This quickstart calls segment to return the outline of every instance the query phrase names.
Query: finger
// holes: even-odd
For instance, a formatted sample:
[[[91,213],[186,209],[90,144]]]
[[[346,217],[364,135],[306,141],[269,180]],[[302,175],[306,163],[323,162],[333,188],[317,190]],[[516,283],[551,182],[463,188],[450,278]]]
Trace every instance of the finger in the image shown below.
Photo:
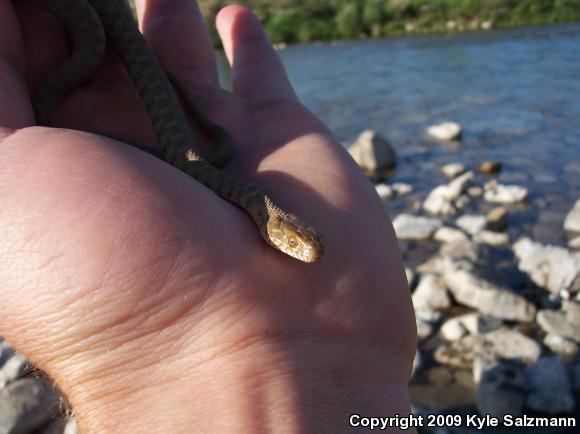
[[[23,78],[24,64],[24,55],[23,44],[20,37],[20,30],[15,12],[10,1],[6,0],[0,0],[0,127],[15,128],[20,128],[34,124],[34,120],[27,89]]]
[[[241,96],[258,98],[276,96],[287,98],[296,98],[281,61],[256,16],[243,6],[233,5],[221,10],[216,19],[216,25],[224,46],[225,52],[232,69],[232,86],[234,93]]]
[[[194,85],[205,86],[219,86],[219,81],[215,56],[209,33],[199,8],[195,0],[137,0],[136,3],[140,26],[145,37],[156,53],[164,67],[178,78]]]

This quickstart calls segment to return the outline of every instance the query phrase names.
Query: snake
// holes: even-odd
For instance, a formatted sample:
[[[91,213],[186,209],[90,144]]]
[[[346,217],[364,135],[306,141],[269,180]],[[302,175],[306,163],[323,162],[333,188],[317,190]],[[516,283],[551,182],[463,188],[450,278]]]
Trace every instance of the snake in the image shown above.
[[[57,128],[61,127],[58,114],[60,105],[69,93],[89,80],[101,64],[106,50],[115,52],[124,66],[145,107],[161,151],[156,151],[146,146],[126,141],[130,144],[157,156],[202,184],[226,201],[242,209],[251,218],[265,242],[282,253],[306,263],[313,263],[320,259],[324,253],[321,234],[318,230],[276,204],[270,195],[253,182],[233,175],[219,166],[231,156],[231,138],[226,130],[206,118],[182,83],[164,70],[139,29],[129,6],[125,0],[24,0],[52,15],[64,25],[71,48],[69,56],[64,63],[48,73],[31,97],[37,125]],[[205,157],[195,150],[195,137],[179,98],[180,95],[198,127],[208,133],[216,143],[216,151]]]

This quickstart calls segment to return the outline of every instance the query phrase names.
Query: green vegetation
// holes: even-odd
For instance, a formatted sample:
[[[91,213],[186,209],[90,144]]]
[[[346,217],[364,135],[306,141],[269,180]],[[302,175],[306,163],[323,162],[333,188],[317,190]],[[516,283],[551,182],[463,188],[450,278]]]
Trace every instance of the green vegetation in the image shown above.
[[[289,43],[336,39],[351,39],[361,37],[378,37],[408,33],[425,33],[484,29],[492,27],[499,28],[528,25],[580,21],[580,0],[294,0],[238,0],[237,2],[248,6],[259,16],[274,43]],[[234,1],[230,0],[200,0],[201,6],[211,28],[217,45],[218,39],[213,28],[213,18],[220,8]]]

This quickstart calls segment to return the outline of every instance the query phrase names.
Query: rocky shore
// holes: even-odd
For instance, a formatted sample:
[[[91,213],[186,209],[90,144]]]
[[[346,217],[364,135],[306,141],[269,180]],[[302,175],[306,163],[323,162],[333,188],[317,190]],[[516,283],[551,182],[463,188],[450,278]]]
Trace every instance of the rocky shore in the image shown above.
[[[561,222],[561,231],[567,236],[567,245],[542,244],[523,234],[512,240],[508,232],[512,210],[521,211],[529,199],[529,193],[525,186],[500,184],[495,178],[502,170],[502,162],[484,161],[472,168],[451,160],[438,169],[449,179],[447,183],[436,186],[409,210],[391,216],[404,256],[411,246],[425,245],[427,254],[406,270],[415,309],[419,342],[411,388],[411,396],[417,414],[488,415],[501,419],[505,416],[569,416],[578,418],[580,402],[580,238],[580,198]],[[397,164],[395,150],[386,139],[374,132],[364,131],[349,149],[350,154],[374,183],[378,195],[388,207],[400,197],[401,186],[387,182]],[[445,142],[461,140],[461,127],[453,122],[430,127],[425,132],[434,139]],[[424,428],[420,432],[453,433],[482,432],[471,428],[449,426],[431,430]],[[548,428],[545,432],[578,432],[573,430]],[[508,432],[500,426],[488,432]],[[413,190],[411,185],[404,187],[404,194]]]

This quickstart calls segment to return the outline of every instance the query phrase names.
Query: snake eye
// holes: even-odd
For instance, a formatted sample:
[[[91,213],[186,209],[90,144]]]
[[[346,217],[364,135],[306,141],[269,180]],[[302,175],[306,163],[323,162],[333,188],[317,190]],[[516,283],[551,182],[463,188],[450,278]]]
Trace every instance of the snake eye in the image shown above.
[[[292,235],[288,237],[288,242],[291,247],[295,247],[298,243],[296,237],[293,235]]]

